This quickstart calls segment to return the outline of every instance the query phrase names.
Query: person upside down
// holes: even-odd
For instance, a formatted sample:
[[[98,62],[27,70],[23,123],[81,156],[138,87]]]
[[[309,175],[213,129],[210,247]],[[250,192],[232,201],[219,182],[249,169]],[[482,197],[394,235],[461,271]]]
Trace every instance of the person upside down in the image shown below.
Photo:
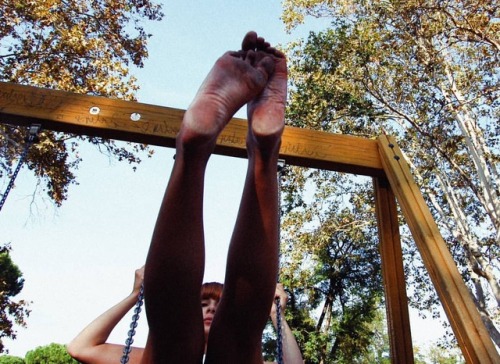
[[[280,306],[285,307],[287,298],[282,286],[275,283],[278,272],[279,216],[278,189],[276,174],[281,138],[284,128],[284,115],[287,92],[287,68],[285,56],[253,31],[244,36],[241,50],[227,52],[216,61],[185,113],[176,141],[176,158],[160,208],[144,268],[137,270],[133,293],[87,326],[68,346],[68,353],[81,362],[93,364],[119,362],[124,346],[106,343],[110,332],[136,302],[140,286],[144,284],[145,307],[149,330],[145,348],[133,348],[128,363],[147,364],[205,363],[212,364],[262,364],[262,334],[270,314],[276,326],[274,297],[280,297]],[[247,138],[248,167],[236,222],[229,246],[224,286],[202,285],[205,260],[203,220],[203,199],[205,170],[218,136],[237,111],[247,104],[248,131]],[[283,360],[285,364],[303,363],[301,353],[288,325],[284,322]]]

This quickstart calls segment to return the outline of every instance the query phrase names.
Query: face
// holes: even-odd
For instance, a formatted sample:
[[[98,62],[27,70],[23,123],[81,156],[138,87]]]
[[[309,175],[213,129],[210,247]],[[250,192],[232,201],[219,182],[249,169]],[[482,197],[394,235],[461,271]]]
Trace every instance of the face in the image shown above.
[[[207,334],[210,328],[216,310],[219,303],[219,301],[211,298],[206,298],[208,299],[202,299],[201,303],[203,319],[204,327],[206,335]]]

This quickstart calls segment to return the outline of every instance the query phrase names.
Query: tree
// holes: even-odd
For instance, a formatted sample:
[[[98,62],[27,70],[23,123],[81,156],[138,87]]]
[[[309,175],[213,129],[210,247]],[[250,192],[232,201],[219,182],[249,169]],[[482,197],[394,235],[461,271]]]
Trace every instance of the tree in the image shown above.
[[[78,362],[71,357],[68,353],[66,349],[65,345],[55,343],[51,343],[51,344],[44,346],[37,347],[36,349],[27,352],[25,359],[26,364],[44,364],[48,363],[67,364],[77,364]]]
[[[372,355],[370,348],[380,336],[372,322],[377,318],[383,296],[378,248],[378,240],[374,215],[372,189],[367,187],[367,180],[325,171],[313,171],[296,167],[286,168],[284,175],[285,180],[282,186],[284,199],[283,208],[287,213],[282,220],[282,236],[280,280],[289,291],[290,298],[287,310],[288,319],[303,353],[306,363],[347,363],[362,362]],[[351,192],[365,191],[363,196]]]
[[[23,288],[24,280],[18,266],[13,263],[10,254],[11,247],[7,245],[0,248],[0,353],[5,351],[5,349],[1,339],[5,337],[12,339],[16,339],[16,332],[13,327],[15,324],[25,328],[26,325],[25,319],[29,316],[30,311],[27,308],[28,304],[25,300],[14,301],[13,298],[20,293]]]
[[[500,334],[497,327],[500,309],[499,258],[500,226],[500,179],[498,171],[500,152],[498,143],[500,107],[500,81],[498,77],[500,10],[494,1],[390,1],[370,2],[353,0],[339,1],[304,1],[286,0],[284,4],[283,18],[289,30],[311,17],[324,17],[331,20],[331,26],[321,32],[311,33],[308,39],[290,44],[291,76],[292,82],[288,123],[297,126],[369,137],[384,133],[394,134],[407,155],[415,177],[466,282],[494,342],[500,346]],[[411,303],[420,310],[431,309],[438,299],[426,275],[422,274],[413,242],[404,235],[406,271],[411,284],[417,286]]]
[[[25,360],[19,357],[7,355],[2,355],[4,356],[0,356],[0,364],[25,364]]]
[[[361,363],[365,363],[368,364],[372,363],[383,364],[391,364],[390,352],[389,335],[388,337],[387,322],[385,312],[383,309],[379,309],[374,319],[370,324],[371,328],[374,333],[374,338],[368,352],[368,354]],[[419,364],[417,359],[415,364]]]
[[[135,78],[130,75],[130,66],[141,67],[148,54],[146,46],[149,36],[142,24],[144,20],[162,20],[161,6],[149,0],[86,0],[82,1],[68,0],[19,1],[7,0],[0,3],[0,14],[2,21],[0,30],[0,81],[18,83],[79,93],[131,99],[138,88]],[[69,186],[77,182],[73,172],[81,161],[78,151],[79,143],[85,141],[95,144],[102,152],[130,163],[140,163],[137,153],[149,149],[143,145],[123,145],[97,137],[89,137],[70,135],[44,130],[39,136],[39,142],[31,148],[27,160],[27,166],[34,174],[52,201],[59,206],[67,197]],[[0,177],[11,175],[14,162],[18,159],[23,149],[26,130],[20,127],[0,123]]]
[[[428,357],[430,363],[435,364],[461,364],[465,362],[458,351],[457,348],[453,348],[453,350],[450,350],[436,344],[434,344],[429,348]]]

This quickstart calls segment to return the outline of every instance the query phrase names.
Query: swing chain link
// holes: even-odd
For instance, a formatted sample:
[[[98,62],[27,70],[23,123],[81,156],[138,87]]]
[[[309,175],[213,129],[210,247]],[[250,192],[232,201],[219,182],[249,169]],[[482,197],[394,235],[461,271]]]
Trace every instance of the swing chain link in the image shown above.
[[[277,336],[277,363],[279,364],[283,364],[283,336],[282,315],[280,302],[280,298],[279,297],[275,299],[276,305],[276,314]]]
[[[30,148],[33,143],[38,142],[38,133],[40,132],[41,126],[40,124],[33,124],[29,127],[28,134],[25,138],[26,143],[23,151],[20,156],[17,166],[13,173],[11,177],[8,185],[0,201],[0,211],[1,211],[6,200],[8,195],[13,187],[18,174],[25,160]]]
[[[277,339],[276,337],[277,345],[277,352],[276,352],[278,364],[283,364],[283,338],[282,315],[280,302],[280,298],[278,296],[275,300],[276,305],[276,309]],[[282,217],[281,203],[282,177],[285,167],[285,160],[279,158],[278,163],[278,204],[279,208],[278,215],[278,244],[281,244],[281,215]],[[280,261],[280,254],[278,254],[278,258]],[[281,250],[278,245],[278,250]]]
[[[142,284],[140,290],[138,297],[134,310],[134,313],[132,317],[132,321],[130,325],[130,329],[128,332],[128,337],[125,342],[125,346],[123,350],[123,355],[120,361],[121,364],[127,364],[129,360],[129,355],[132,350],[131,347],[134,341],[133,338],[136,332],[135,329],[137,328],[141,310],[143,304],[144,298],[144,287]]]

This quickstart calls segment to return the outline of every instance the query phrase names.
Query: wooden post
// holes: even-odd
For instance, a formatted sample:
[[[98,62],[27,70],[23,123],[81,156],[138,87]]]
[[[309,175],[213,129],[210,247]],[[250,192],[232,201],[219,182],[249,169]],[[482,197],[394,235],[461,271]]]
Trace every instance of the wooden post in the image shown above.
[[[381,259],[385,293],[388,329],[391,352],[391,363],[414,364],[414,359],[410,326],[402,252],[400,238],[396,203],[395,198],[388,181],[384,178],[374,178],[375,200],[379,234]]]
[[[397,198],[428,272],[439,296],[444,309],[467,363],[486,364],[500,363],[500,358],[474,304],[470,294],[444,241],[425,201],[412,176],[401,151],[391,136],[379,136],[379,150],[386,175]]]

